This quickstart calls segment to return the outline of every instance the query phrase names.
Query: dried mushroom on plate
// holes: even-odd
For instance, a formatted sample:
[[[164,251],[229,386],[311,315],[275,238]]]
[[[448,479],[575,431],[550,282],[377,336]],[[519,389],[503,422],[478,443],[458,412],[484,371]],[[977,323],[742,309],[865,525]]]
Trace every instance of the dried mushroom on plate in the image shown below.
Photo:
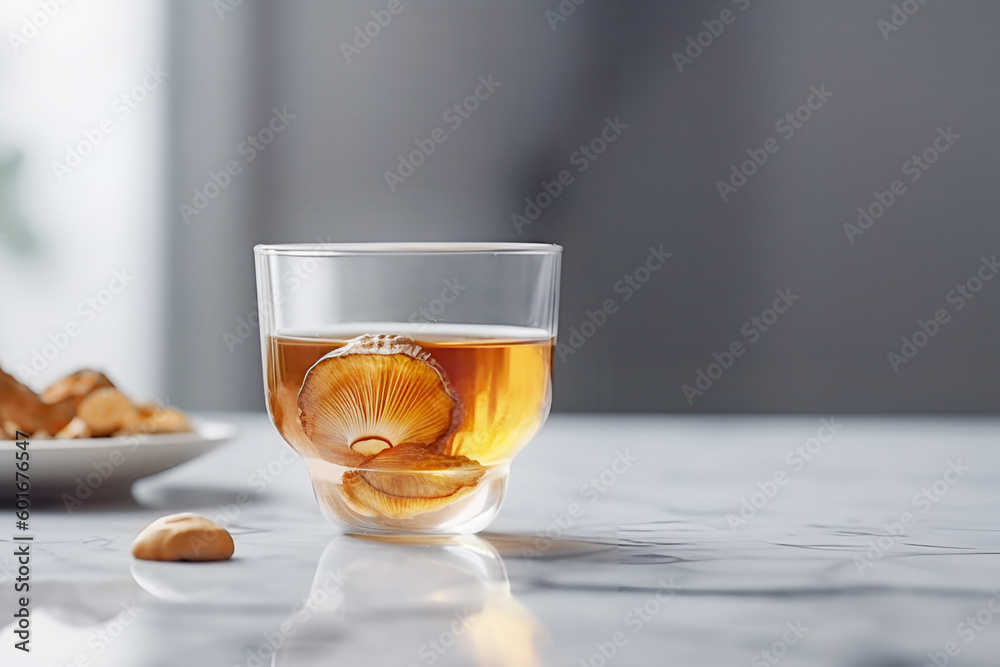
[[[125,435],[186,432],[193,429],[187,417],[178,410],[151,403],[135,403],[121,392],[104,373],[90,369],[80,370],[57,380],[38,394],[12,376],[0,369],[0,437],[11,438],[19,431],[35,439],[76,439]]]

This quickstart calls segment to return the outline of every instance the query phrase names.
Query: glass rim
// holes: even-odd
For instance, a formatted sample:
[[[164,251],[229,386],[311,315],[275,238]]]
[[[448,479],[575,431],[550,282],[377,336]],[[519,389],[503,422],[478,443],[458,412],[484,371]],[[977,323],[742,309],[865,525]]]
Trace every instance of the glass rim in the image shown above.
[[[361,242],[357,243],[309,243],[287,244],[259,244],[254,246],[254,255],[311,256],[379,255],[408,254],[416,255],[425,254],[559,254],[564,249],[557,244],[539,243],[497,242]]]

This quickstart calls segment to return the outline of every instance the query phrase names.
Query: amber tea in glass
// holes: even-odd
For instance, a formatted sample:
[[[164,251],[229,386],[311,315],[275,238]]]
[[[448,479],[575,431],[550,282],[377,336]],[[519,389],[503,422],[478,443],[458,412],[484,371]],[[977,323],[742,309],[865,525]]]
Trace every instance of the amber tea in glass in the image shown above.
[[[306,461],[322,513],[358,532],[463,533],[483,529],[499,510],[513,458],[541,427],[550,407],[559,261],[559,247],[533,244],[460,245],[456,244],[266,246],[257,248],[266,397],[269,414],[281,435]],[[435,322],[415,321],[414,313],[436,313]],[[291,278],[282,290],[282,278]]]

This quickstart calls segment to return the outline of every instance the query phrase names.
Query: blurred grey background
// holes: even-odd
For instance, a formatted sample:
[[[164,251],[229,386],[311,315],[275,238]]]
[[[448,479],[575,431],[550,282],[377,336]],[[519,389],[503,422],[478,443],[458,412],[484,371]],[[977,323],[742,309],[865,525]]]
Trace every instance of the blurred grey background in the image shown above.
[[[389,240],[546,241],[565,246],[560,331],[562,341],[608,298],[619,307],[578,351],[555,362],[555,410],[702,412],[998,412],[1000,281],[987,282],[960,310],[952,290],[976,276],[982,261],[1000,252],[1000,228],[992,198],[998,173],[1000,78],[1000,2],[888,0],[538,1],[377,0],[368,2],[181,0],[164,5],[162,25],[167,70],[162,255],[164,259],[163,370],[155,387],[173,402],[189,408],[262,408],[263,402],[251,247],[256,243]],[[438,126],[449,136],[412,175],[391,190],[384,175]],[[533,223],[518,229],[511,218],[566,168],[575,179]],[[905,188],[884,214],[853,240],[844,229],[898,178]],[[724,202],[717,186],[771,138],[779,148]],[[940,308],[949,318],[905,365],[888,360]],[[454,130],[443,113],[473,93],[481,76],[501,84]],[[608,117],[628,126],[581,174],[578,149],[600,136]],[[673,256],[626,301],[622,283],[660,246]],[[775,290],[788,290],[799,299],[764,331],[752,322],[776,301]],[[952,139],[925,171],[907,164],[950,128]],[[196,215],[184,211],[213,180],[222,186]],[[268,126],[282,128],[259,152],[243,142]],[[709,366],[737,341],[745,352],[726,369]],[[240,173],[220,178],[230,160]]]

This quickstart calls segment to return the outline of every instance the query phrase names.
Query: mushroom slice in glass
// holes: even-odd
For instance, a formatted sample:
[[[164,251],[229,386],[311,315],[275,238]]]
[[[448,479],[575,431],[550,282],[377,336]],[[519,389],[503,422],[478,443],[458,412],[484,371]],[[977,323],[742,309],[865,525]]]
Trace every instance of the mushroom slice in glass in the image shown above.
[[[474,489],[486,470],[482,465],[468,458],[432,452],[418,445],[404,444],[383,451],[367,461],[363,470],[354,470],[345,474],[342,481],[342,492],[345,502],[358,513],[368,516],[382,515],[393,518],[404,518],[439,509],[466,495]]]
[[[307,372],[297,398],[299,419],[306,435],[325,459],[345,466],[356,467],[375,454],[405,442],[428,446],[441,440],[451,432],[457,422],[459,402],[450,387],[441,368],[409,338],[389,335],[367,336],[357,338],[320,359]]]

